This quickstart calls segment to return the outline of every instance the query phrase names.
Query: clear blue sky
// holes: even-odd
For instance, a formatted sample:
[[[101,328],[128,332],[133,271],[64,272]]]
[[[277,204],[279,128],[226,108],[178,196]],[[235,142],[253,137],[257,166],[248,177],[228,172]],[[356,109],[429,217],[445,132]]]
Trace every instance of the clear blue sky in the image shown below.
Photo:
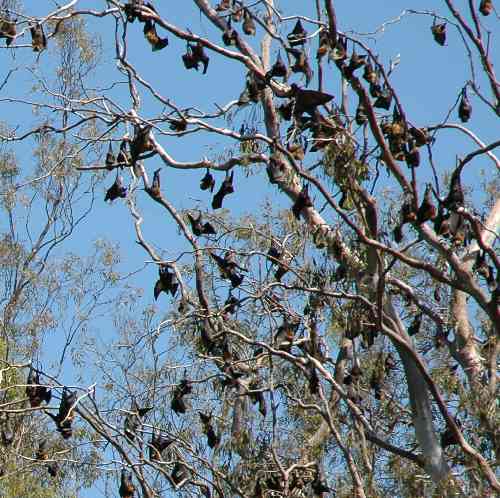
[[[399,56],[400,63],[393,76],[392,81],[411,121],[419,126],[437,122],[445,117],[469,76],[469,68],[462,42],[456,30],[449,26],[446,47],[440,47],[432,40],[429,16],[407,15],[398,23],[387,25],[383,34],[374,35],[368,42],[385,64]],[[181,107],[195,106],[208,111],[215,110],[215,103],[222,105],[238,97],[244,86],[245,70],[236,61],[227,61],[217,54],[210,53],[210,65],[206,75],[184,69],[181,59],[186,44],[169,34],[169,46],[160,52],[152,53],[142,35],[142,24],[129,25],[129,58],[144,78]],[[123,272],[140,268],[148,257],[136,243],[132,220],[124,203],[120,199],[109,206],[103,203],[105,188],[113,183],[114,173],[110,173],[97,200],[94,214],[74,235],[65,247],[84,255],[95,239],[106,238],[118,243],[121,249]],[[351,34],[373,32],[383,23],[400,15],[404,7],[426,10],[440,9],[437,13],[448,16],[443,3],[432,0],[420,0],[416,2],[337,2],[338,28]],[[264,200],[271,199],[274,205],[288,206],[289,202],[267,183],[265,171],[262,166],[259,172],[246,178],[239,169],[235,174],[236,193],[228,197],[224,204],[234,216],[246,213],[255,214]],[[182,172],[163,166],[161,174],[163,191],[178,210],[196,207],[208,209],[212,195],[197,188],[202,172]],[[142,192],[138,192],[139,204],[145,215],[144,235],[158,247],[167,250],[166,257],[174,257],[185,245],[169,216]],[[227,142],[214,135],[205,134],[181,139],[170,137],[162,138],[161,143],[177,160],[184,161],[218,157]],[[220,42],[220,35],[189,1],[170,2],[157,0],[155,4],[160,14],[176,25]],[[93,85],[103,87],[123,78],[115,69],[113,40],[114,20],[87,17],[89,29],[102,35],[103,43],[103,62],[94,78]],[[465,154],[476,147],[452,131],[440,133],[434,155],[439,173],[454,167],[456,154]],[[470,125],[483,141],[488,142],[498,138],[498,121],[471,96],[474,109]],[[43,72],[50,73],[51,67],[41,68],[51,52],[42,54],[37,67],[34,53],[27,47],[12,54],[9,50],[1,49],[2,67],[34,65]],[[31,74],[20,68],[20,74],[3,91],[0,96],[30,96]],[[134,283],[145,289],[144,304],[153,302],[152,287],[157,277],[156,267],[150,266],[135,277]],[[299,13],[313,15],[314,1],[290,0],[276,3],[285,16]],[[31,120],[30,107],[14,106],[0,102],[0,109],[9,114],[8,121],[12,123],[11,113],[18,115],[21,130],[26,128],[26,120]],[[339,98],[340,84],[338,70],[331,64],[325,71],[325,90]],[[27,0],[24,11],[31,15],[45,15],[56,3]],[[255,114],[258,122],[261,111],[255,105],[241,110],[235,117],[235,128],[239,130],[239,123]],[[144,118],[154,117],[162,109],[146,97],[141,111]],[[467,169],[465,179],[477,178],[478,168],[492,168],[491,164],[482,158]],[[130,104],[127,88],[125,84],[111,92],[127,108]],[[78,8],[102,9],[105,2],[96,0],[78,1]],[[58,359],[57,343],[49,338],[45,342],[46,354]],[[28,141],[19,154],[22,164],[30,164],[31,151]],[[429,180],[429,169],[425,159],[419,170],[419,184]],[[149,173],[161,166],[159,158],[152,158],[145,163]],[[158,307],[159,317],[166,306],[167,298],[161,295]],[[97,324],[106,336],[110,324],[103,321]],[[71,382],[71,371],[68,363],[63,378]],[[494,19],[486,19],[484,23],[494,27]],[[309,48],[314,59],[316,42]],[[459,122],[455,111],[451,122]],[[305,4],[310,4],[309,13],[303,10]],[[100,496],[92,492],[81,496]],[[286,26],[285,32],[294,25],[290,22]],[[459,6],[467,4],[462,0],[456,2]],[[492,60],[499,68],[500,60]],[[216,174],[219,183],[222,175]]]

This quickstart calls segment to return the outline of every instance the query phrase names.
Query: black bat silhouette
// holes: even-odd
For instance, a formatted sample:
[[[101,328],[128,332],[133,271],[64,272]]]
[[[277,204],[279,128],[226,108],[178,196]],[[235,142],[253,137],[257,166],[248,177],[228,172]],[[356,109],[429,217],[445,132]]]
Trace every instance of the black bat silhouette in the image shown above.
[[[164,265],[159,265],[159,278],[156,282],[154,288],[154,296],[155,300],[157,300],[161,292],[170,292],[174,298],[179,286],[175,273],[170,273],[168,266]]]
[[[212,209],[218,209],[222,207],[222,203],[225,196],[234,192],[233,180],[234,176],[234,171],[232,171],[230,175],[226,175],[226,177],[221,185],[219,191],[215,195],[212,201]]]

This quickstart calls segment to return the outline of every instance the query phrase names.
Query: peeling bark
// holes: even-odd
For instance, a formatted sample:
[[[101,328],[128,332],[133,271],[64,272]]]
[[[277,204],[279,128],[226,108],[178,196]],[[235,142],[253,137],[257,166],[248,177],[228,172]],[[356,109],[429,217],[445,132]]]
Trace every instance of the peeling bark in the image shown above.
[[[467,300],[468,295],[462,291],[456,290],[452,293],[451,312],[456,321],[455,339],[451,345],[451,352],[456,361],[460,364],[469,381],[471,386],[476,385],[485,380],[485,365],[476,341],[476,336],[469,320]],[[497,200],[489,215],[481,234],[481,240],[484,245],[490,245],[499,229],[500,225],[500,199]],[[476,241],[463,259],[463,262],[469,272],[471,271],[477,254],[479,250],[479,246]]]

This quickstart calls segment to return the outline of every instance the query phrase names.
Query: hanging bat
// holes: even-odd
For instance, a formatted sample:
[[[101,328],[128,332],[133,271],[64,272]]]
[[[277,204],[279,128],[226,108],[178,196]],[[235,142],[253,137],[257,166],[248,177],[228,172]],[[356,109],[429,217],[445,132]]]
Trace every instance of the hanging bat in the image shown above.
[[[57,462],[53,461],[55,462],[52,462],[48,463],[47,467],[47,471],[52,478],[53,476],[53,478],[57,476],[59,470],[59,466]]]
[[[267,254],[268,259],[270,260],[272,264],[277,264],[281,259],[283,255],[283,252],[279,246],[273,242],[272,243]]]
[[[490,271],[489,266],[486,261],[486,255],[483,251],[479,251],[477,254],[475,262],[473,266],[473,270],[477,272],[480,275],[487,279],[488,279],[489,276],[491,272]]]
[[[274,278],[279,282],[280,282],[283,276],[288,272],[288,268],[285,266],[280,264],[274,275]]]
[[[153,461],[160,461],[162,458],[162,453],[168,446],[174,442],[174,440],[163,436],[154,429],[150,440],[149,453],[149,459]]]
[[[420,154],[415,142],[416,141],[414,141],[410,139],[407,144],[408,145],[408,149],[405,153],[405,160],[409,168],[410,167],[418,167],[420,163]]]
[[[333,49],[329,53],[329,59],[335,61],[337,65],[341,66],[343,61],[347,58],[347,39],[342,36],[338,36],[336,41],[334,41]]]
[[[410,135],[414,138],[417,146],[420,147],[425,145],[431,142],[431,139],[426,128],[421,128],[411,127],[409,130]]]
[[[435,220],[437,213],[436,207],[432,204],[431,188],[431,184],[427,184],[423,200],[417,212],[417,223],[422,224],[430,220]]]
[[[168,266],[161,264],[159,266],[159,278],[156,282],[154,288],[154,297],[156,301],[161,292],[170,292],[174,298],[176,294],[179,286],[175,273],[170,273]]]
[[[291,32],[287,36],[288,41],[291,47],[302,45],[306,42],[307,32],[303,27],[300,19],[299,19]]]
[[[325,118],[318,112],[315,113],[311,122],[311,126],[312,138],[314,139],[313,144],[310,150],[312,152],[324,149],[338,133],[339,127],[334,123],[332,121]]]
[[[203,73],[201,74],[206,74],[208,68],[209,62],[209,58],[206,54],[203,45],[199,40],[195,46],[191,46],[192,54],[196,62],[196,70],[198,70],[198,63],[203,63]]]
[[[72,424],[75,414],[73,409],[77,401],[77,395],[76,391],[70,391],[64,386],[59,407],[58,415],[54,415],[50,412],[46,412],[54,421],[56,425],[57,431],[61,434],[64,439],[69,439],[72,435]]]
[[[186,130],[187,128],[187,121],[183,119],[170,119],[169,126],[170,130],[177,132],[182,132]]]
[[[278,52],[277,58],[270,70],[266,73],[265,78],[266,82],[268,82],[274,77],[279,77],[286,78],[288,73],[287,68],[281,57],[279,50]]]
[[[122,140],[118,154],[116,160],[117,165],[118,165],[122,170],[124,166],[129,166],[131,162],[130,153],[129,155],[128,148],[128,140]]]
[[[239,384],[237,380],[252,373],[252,370],[250,366],[244,363],[239,363],[238,365],[234,365],[230,362],[239,360],[237,354],[233,353],[232,358],[225,358],[224,363],[221,369],[226,377],[222,380],[222,384],[224,387],[229,385],[230,386],[237,387]]]
[[[110,141],[109,144],[108,151],[106,155],[105,162],[106,169],[110,170],[114,169],[114,168],[116,164],[116,158],[113,152],[112,145]]]
[[[360,126],[367,122],[368,118],[367,119],[366,109],[364,103],[360,97],[358,104],[358,106],[356,110],[355,119],[356,123]]]
[[[384,361],[384,367],[386,375],[396,368],[396,362],[392,353],[388,353]]]
[[[281,278],[287,273],[288,269],[282,264],[284,253],[276,244],[272,243],[270,248],[268,251],[267,256],[271,263],[278,265],[277,269],[274,276],[277,281],[281,281]]]
[[[43,461],[48,459],[47,445],[47,441],[43,438],[39,443],[39,445],[37,451],[35,455],[35,458],[40,461]]]
[[[292,343],[293,343],[296,333],[300,325],[300,321],[291,322],[285,319],[278,329],[275,335],[274,340],[274,344],[281,350],[285,351],[290,352]]]
[[[234,361],[234,359],[230,342],[227,335],[224,335],[223,338],[221,345],[220,344],[222,351],[222,357],[224,361],[224,368],[232,362]]]
[[[303,145],[299,142],[292,142],[287,145],[287,149],[291,154],[293,158],[297,161],[303,161],[305,157],[305,151]]]
[[[441,206],[439,206],[437,215],[434,222],[434,230],[438,236],[448,237],[450,234],[450,212],[445,215]]]
[[[310,66],[309,61],[305,52],[303,49],[286,48],[287,52],[291,54],[295,59],[295,63],[291,67],[291,71],[295,73],[304,73],[306,80],[306,86],[308,86],[312,78],[313,74],[312,70]]]
[[[107,191],[104,200],[105,202],[109,200],[111,202],[118,198],[126,198],[127,192],[127,188],[123,184],[123,180],[121,176],[117,175],[115,181],[111,187]]]
[[[317,51],[316,56],[317,60],[321,60],[330,50],[331,48],[329,31],[326,29],[322,29],[319,33],[319,42]]]
[[[209,447],[213,449],[215,447],[219,444],[220,440],[219,434],[218,436],[215,431],[211,425],[208,425],[206,428],[207,443]]]
[[[390,109],[392,102],[393,95],[390,89],[384,86],[384,88],[377,91],[377,95],[374,91],[370,90],[370,93],[374,96],[376,95],[376,99],[373,104],[374,107],[383,109],[388,110]]]
[[[401,223],[402,225],[415,222],[417,218],[417,216],[413,209],[411,202],[409,198],[405,198],[402,205],[400,215],[401,219]]]
[[[202,233],[206,235],[216,235],[216,231],[212,224],[210,222],[206,222],[203,224],[203,228]]]
[[[247,76],[246,83],[246,90],[247,96],[249,100],[255,103],[258,103],[260,99],[261,95],[261,91],[260,91],[257,83],[254,78],[248,78]]]
[[[431,27],[431,31],[434,39],[439,45],[444,46],[446,41],[446,23],[441,23],[443,24],[435,24]]]
[[[40,386],[40,380],[38,371],[33,368],[31,365],[30,368],[26,384],[26,394],[32,408],[39,407],[44,400],[49,405],[51,398],[52,394],[50,389],[44,386]]]
[[[319,389],[320,381],[316,370],[313,364],[309,364],[307,370],[307,377],[309,388],[311,395],[314,395],[319,393]]]
[[[183,414],[187,411],[187,406],[183,398],[192,392],[192,387],[190,382],[185,377],[180,383],[174,390],[173,395],[171,402],[171,409],[178,414]]]
[[[259,386],[258,382],[255,378],[250,384],[248,388],[248,395],[254,405],[258,403],[259,407],[259,411],[264,418],[267,413],[267,408],[265,399],[264,394],[262,390]],[[254,358],[258,356],[258,354],[254,354]]]
[[[295,98],[295,107],[294,111],[296,115],[301,116],[304,112],[314,116],[317,107],[326,104],[334,98],[333,96],[325,93],[313,90],[307,90],[299,88],[295,83],[291,85],[290,95]]]
[[[207,353],[212,354],[214,351],[216,345],[215,344],[206,328],[204,326],[200,326],[200,335],[201,341]]]
[[[190,222],[193,233],[197,236],[204,235],[202,234],[211,235],[215,235],[216,232],[212,224],[208,222],[202,223],[202,216],[200,211],[198,218],[194,218],[190,213],[186,213]]]
[[[493,10],[493,4],[492,0],[481,0],[480,7],[479,5],[479,10],[483,16],[487,16],[490,15]]]
[[[210,190],[212,193],[215,186],[215,180],[213,176],[211,174],[208,168],[207,167],[207,171],[203,178],[201,179],[200,184],[200,189],[203,190]]]
[[[198,70],[199,63],[197,59],[194,55],[193,53],[193,49],[192,45],[188,43],[186,49],[186,53],[182,55],[183,64],[187,70],[191,69],[195,69]]]
[[[226,299],[226,300],[223,308],[225,313],[232,314],[234,314],[238,308],[240,304],[240,301],[235,297],[231,295]]]
[[[236,253],[232,250],[227,250],[224,256],[224,261],[227,268],[233,268],[231,269],[237,268],[241,270],[246,271],[246,269],[240,266],[236,263],[235,254]]]
[[[202,235],[203,231],[203,227],[201,221],[202,216],[200,211],[198,218],[194,218],[190,213],[187,213],[188,218],[190,222],[192,231],[194,235],[198,236]]]
[[[130,144],[130,148],[131,162],[134,163],[142,153],[154,150],[154,146],[151,140],[151,135],[150,135],[152,127],[151,125],[144,125],[146,126],[137,125],[135,128],[135,134],[133,139]]]
[[[133,23],[137,17],[138,15],[140,6],[142,6],[143,1],[141,0],[130,0],[132,1],[126,4],[125,4],[123,8],[128,22]]]
[[[446,448],[447,446],[459,444],[459,441],[457,437],[449,426],[447,423],[446,428],[446,429],[441,435],[441,447]],[[461,428],[461,424],[459,420],[455,417],[455,422],[459,428]]]
[[[185,482],[189,479],[189,474],[187,469],[185,465],[180,462],[176,462],[174,466],[172,471],[171,478],[175,485],[179,487]]]
[[[275,491],[281,492],[283,489],[283,484],[277,474],[274,474],[267,478],[265,482],[268,489]]]
[[[178,414],[182,414],[186,413],[187,407],[186,403],[183,398],[183,397],[179,396],[174,393],[174,395],[171,400],[171,408],[174,412]]]
[[[223,33],[222,38],[224,45],[229,46],[233,46],[237,45],[238,37],[238,33],[231,27],[231,23],[230,18],[227,23],[226,27]]]
[[[243,17],[243,13],[244,9],[241,3],[242,2],[238,2],[234,1],[233,11],[231,17],[232,21],[236,23],[242,22],[241,21]]]
[[[143,418],[147,413],[153,409],[152,407],[146,407],[140,408],[137,404],[135,400],[132,400],[130,411],[127,414],[124,421],[124,433],[131,441],[135,440],[138,430]]]
[[[233,179],[234,177],[234,171],[232,171],[230,175],[227,175],[222,183],[220,188],[213,198],[212,203],[212,209],[218,209],[222,207],[222,203],[225,196],[234,193]]]
[[[383,91],[382,86],[377,82],[379,81],[376,81],[369,84],[369,90],[370,96],[376,99],[377,99],[383,95]],[[384,101],[380,101],[376,104],[383,107],[380,108],[385,108],[385,105],[386,105]]]
[[[214,253],[209,251],[210,254],[215,261],[219,269],[222,278],[230,280],[233,287],[234,288],[238,287],[242,282],[244,277],[236,272],[236,268],[241,268],[228,256],[229,252],[223,258]]]
[[[374,68],[369,60],[365,63],[363,74],[363,79],[370,84],[374,84],[378,82],[378,75]]]
[[[408,328],[408,335],[411,336],[416,335],[420,331],[422,320],[422,313],[418,313]]]
[[[453,235],[453,242],[456,246],[463,245],[465,247],[469,244],[472,239],[471,233],[471,229],[469,223],[466,223],[464,218],[460,215],[453,214],[450,217],[450,230]]]
[[[202,412],[199,412],[199,416],[202,423],[204,432],[207,437],[207,442],[208,446],[212,449],[218,445],[220,441],[220,437],[216,433],[211,423],[212,416],[211,414],[207,415]]]
[[[291,120],[294,103],[294,101],[290,100],[287,104],[283,104],[278,107],[277,108],[278,111],[282,119],[286,121],[290,121]]]
[[[464,205],[464,197],[463,190],[461,184],[461,168],[456,168],[453,173],[451,177],[450,184],[450,190],[448,195],[443,202],[443,206],[452,211],[456,210]]]
[[[462,92],[462,94],[459,106],[458,113],[460,120],[464,123],[468,122],[471,116],[472,112],[472,107],[468,98],[467,93],[465,87]]]
[[[266,418],[267,412],[267,407],[265,398],[264,393],[260,392],[257,394],[258,404],[258,409],[262,416]]]
[[[119,490],[119,494],[121,498],[133,498],[136,488],[132,481],[132,473],[128,472],[124,469],[122,469],[121,474],[120,485]]]
[[[242,282],[244,278],[244,276],[242,275],[240,275],[235,272],[231,272],[229,276],[230,281],[233,288],[237,288]]]
[[[11,45],[15,38],[17,33],[16,26],[17,19],[12,21],[8,19],[0,19],[0,38],[6,38],[6,45],[9,46]]]
[[[143,32],[146,39],[150,44],[153,52],[158,51],[164,48],[168,45],[168,37],[160,38],[157,33],[155,24],[151,19],[147,19],[144,24]]]
[[[366,55],[358,55],[354,49],[348,64],[347,66],[344,66],[344,76],[348,79],[352,77],[355,71],[361,68],[365,64],[367,57]]]
[[[254,36],[256,33],[256,26],[251,14],[249,10],[245,8],[244,11],[244,18],[242,28],[244,33],[249,36]]]
[[[275,184],[279,183],[279,181],[284,179],[284,174],[286,170],[286,166],[281,156],[273,153],[269,156],[269,161],[266,167],[266,172],[268,176],[270,184]]]
[[[46,37],[43,30],[43,26],[38,23],[30,26],[30,31],[32,39],[32,47],[34,52],[42,52],[47,46],[47,42]]]
[[[376,400],[381,400],[382,390],[382,384],[384,375],[383,371],[382,371],[377,368],[373,370],[373,372],[370,379],[370,387],[374,392],[374,396]]]
[[[136,437],[136,434],[140,424],[138,418],[135,414],[127,413],[124,422],[124,432],[126,436],[129,440],[134,441]]]
[[[161,169],[160,167],[159,169],[155,170],[153,176],[152,184],[151,185],[147,190],[150,195],[154,198],[160,198],[161,196],[160,174]]]
[[[293,214],[296,219],[300,219],[300,215],[304,209],[313,207],[312,201],[309,196],[308,185],[305,185],[297,197],[292,207]]]
[[[145,22],[147,19],[141,10],[141,7],[147,7],[155,13],[157,12],[153,5],[149,2],[144,3],[143,0],[131,0],[129,3],[124,5],[124,12],[127,18],[127,22],[133,23],[137,18],[141,22]]]

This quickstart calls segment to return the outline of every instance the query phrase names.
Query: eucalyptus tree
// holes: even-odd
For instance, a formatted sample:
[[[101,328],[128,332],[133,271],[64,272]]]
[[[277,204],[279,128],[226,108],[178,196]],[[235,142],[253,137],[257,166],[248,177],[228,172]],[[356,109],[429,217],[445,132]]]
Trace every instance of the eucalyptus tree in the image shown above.
[[[3,199],[8,218],[5,240],[4,367],[2,413],[35,430],[10,451],[9,470],[2,479],[11,479],[17,467],[28,473],[57,462],[63,473],[58,485],[67,490],[93,484],[92,494],[153,497],[166,496],[488,496],[499,491],[497,377],[500,287],[498,169],[500,90],[494,68],[497,15],[492,2],[450,1],[399,11],[390,17],[367,6],[373,22],[335,1],[291,2],[223,0],[217,4],[201,0],[174,6],[142,1],[72,1],[52,9],[4,0],[0,30],[10,68],[1,87],[0,102],[6,109],[1,138],[4,149]],[[26,457],[27,440],[33,446],[44,430],[53,432],[50,458]],[[28,362],[39,375],[30,386],[51,386],[52,402],[23,392]],[[60,368],[40,342],[49,328],[59,338]],[[30,173],[18,171],[15,153],[37,143]],[[98,242],[93,253],[74,254],[70,248],[102,232],[111,240]],[[27,238],[18,232],[16,210],[28,205]],[[28,320],[34,325],[25,347],[12,347]],[[33,206],[43,202],[47,227],[40,231],[39,212],[29,221]],[[73,482],[68,469],[79,465],[88,471]],[[32,87],[23,94],[21,74],[28,74]],[[128,243],[126,251],[116,251],[112,240]]]

